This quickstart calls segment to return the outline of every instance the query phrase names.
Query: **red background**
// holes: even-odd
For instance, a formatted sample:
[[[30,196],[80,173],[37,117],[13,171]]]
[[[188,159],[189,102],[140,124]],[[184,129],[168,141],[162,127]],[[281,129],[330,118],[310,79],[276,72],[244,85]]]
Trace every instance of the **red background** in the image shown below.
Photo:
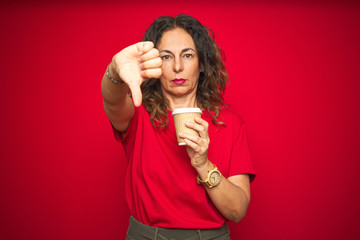
[[[231,79],[225,100],[246,120],[249,145],[258,176],[252,184],[252,200],[246,217],[239,223],[230,225],[232,239],[359,239],[360,192],[357,174],[360,169],[359,127],[360,33],[360,5],[353,2],[335,1],[299,2],[278,1],[270,3],[265,1],[225,2],[219,4],[210,1],[160,2],[139,2],[135,5],[106,1],[52,3],[40,2],[3,2],[0,6],[0,24],[1,28],[0,61],[0,138],[0,239],[125,239],[129,213],[123,201],[123,177],[125,162],[122,147],[114,140],[110,126],[102,107],[100,84],[106,66],[117,51],[140,40],[145,30],[158,15],[191,14],[215,31],[215,39],[226,53],[226,63]]]

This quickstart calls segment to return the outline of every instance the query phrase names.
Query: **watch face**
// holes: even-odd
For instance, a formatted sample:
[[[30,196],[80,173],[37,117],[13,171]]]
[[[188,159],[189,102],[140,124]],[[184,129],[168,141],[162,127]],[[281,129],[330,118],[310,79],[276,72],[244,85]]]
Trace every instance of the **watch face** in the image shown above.
[[[214,171],[214,173],[213,171],[209,177],[209,181],[211,184],[216,186],[217,185],[220,183],[221,176],[219,172],[218,171]]]

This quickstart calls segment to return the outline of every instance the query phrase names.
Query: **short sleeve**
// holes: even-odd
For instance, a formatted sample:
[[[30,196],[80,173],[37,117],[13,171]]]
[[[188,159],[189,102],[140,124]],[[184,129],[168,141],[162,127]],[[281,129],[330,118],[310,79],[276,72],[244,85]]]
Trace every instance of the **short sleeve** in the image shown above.
[[[229,176],[231,176],[248,173],[250,177],[250,183],[255,179],[256,174],[251,158],[247,138],[244,121],[239,121],[234,127],[234,142],[231,155],[231,160],[229,172]]]
[[[136,130],[137,122],[138,124],[139,112],[141,111],[141,107],[144,107],[142,106],[135,108],[135,110],[134,115],[131,120],[127,129],[125,133],[121,132],[114,128],[115,127],[111,124],[113,131],[115,139],[124,145],[125,144],[131,141],[135,138]]]

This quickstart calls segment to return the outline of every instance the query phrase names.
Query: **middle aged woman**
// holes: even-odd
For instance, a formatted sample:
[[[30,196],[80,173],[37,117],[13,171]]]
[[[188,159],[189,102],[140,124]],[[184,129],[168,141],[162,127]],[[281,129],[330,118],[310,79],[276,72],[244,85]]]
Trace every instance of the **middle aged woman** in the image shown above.
[[[244,217],[250,200],[250,182],[255,175],[249,153],[243,121],[224,104],[223,95],[228,78],[221,56],[220,50],[209,33],[209,29],[194,18],[186,15],[179,15],[175,17],[158,17],[146,32],[142,42],[130,46],[117,53],[108,67],[102,81],[102,91],[105,111],[114,129],[115,136],[123,145],[127,158],[125,184],[126,201],[132,215],[130,222],[127,239],[196,239],[230,239],[225,220],[239,221]],[[187,146],[178,146],[173,120],[171,113],[175,108],[196,107],[203,109],[202,118],[196,118],[194,123],[187,123],[187,127],[197,131],[199,136],[180,134]],[[215,179],[214,174],[221,177]]]

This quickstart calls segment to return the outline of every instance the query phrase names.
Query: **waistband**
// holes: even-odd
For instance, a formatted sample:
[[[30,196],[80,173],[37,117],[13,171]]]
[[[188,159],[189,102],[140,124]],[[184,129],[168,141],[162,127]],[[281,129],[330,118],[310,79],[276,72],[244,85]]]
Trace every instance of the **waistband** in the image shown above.
[[[172,229],[156,227],[149,226],[142,223],[138,221],[131,215],[129,223],[129,228],[127,234],[127,240],[134,240],[132,239],[141,240],[208,240],[212,239],[221,240],[229,240],[229,230],[226,223],[220,228],[216,229]]]

